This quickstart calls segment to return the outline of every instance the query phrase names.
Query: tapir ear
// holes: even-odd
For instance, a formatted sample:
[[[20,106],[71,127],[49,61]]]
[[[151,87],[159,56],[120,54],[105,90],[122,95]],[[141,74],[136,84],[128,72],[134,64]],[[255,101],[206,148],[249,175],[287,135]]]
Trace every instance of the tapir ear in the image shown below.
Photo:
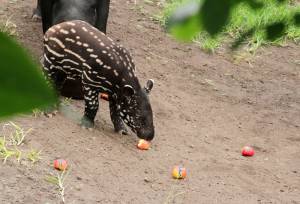
[[[122,90],[122,93],[123,95],[129,97],[127,96],[132,96],[134,94],[134,90],[132,86],[129,85],[125,85]]]
[[[152,89],[154,84],[154,80],[153,79],[149,79],[146,84],[145,87],[144,87],[147,93],[151,93],[150,92]]]

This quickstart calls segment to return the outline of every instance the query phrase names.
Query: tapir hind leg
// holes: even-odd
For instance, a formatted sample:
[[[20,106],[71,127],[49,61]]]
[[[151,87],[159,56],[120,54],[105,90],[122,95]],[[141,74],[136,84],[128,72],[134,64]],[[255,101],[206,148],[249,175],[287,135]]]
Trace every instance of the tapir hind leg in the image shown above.
[[[99,101],[98,97],[99,91],[94,87],[84,84],[83,87],[84,96],[85,106],[85,110],[84,115],[81,121],[81,124],[83,127],[90,128],[94,127],[94,120],[98,110],[99,105]]]
[[[54,84],[54,87],[58,93],[58,95],[67,77],[66,73],[59,69],[57,69],[57,67],[53,65],[51,61],[47,60],[44,59],[48,57],[44,55],[41,59],[41,62],[42,64],[45,77],[49,86],[53,86]],[[43,110],[44,114],[48,117],[53,117],[57,112],[57,106],[60,104],[56,104],[49,107],[48,107]]]

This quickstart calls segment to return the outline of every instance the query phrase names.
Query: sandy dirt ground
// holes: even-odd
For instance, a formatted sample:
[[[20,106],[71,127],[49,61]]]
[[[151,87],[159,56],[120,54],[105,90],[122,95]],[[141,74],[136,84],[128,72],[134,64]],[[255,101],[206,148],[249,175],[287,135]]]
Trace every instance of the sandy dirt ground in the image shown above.
[[[13,159],[9,159],[6,164],[0,164],[0,203],[52,204],[62,202],[57,188],[44,179],[50,174],[56,174],[51,165],[55,158],[66,158],[71,165],[65,183],[65,202],[77,204],[98,203],[151,203],[155,204],[182,203],[187,204],[226,203],[300,203],[300,47],[292,44],[281,47],[268,47],[262,49],[249,61],[242,57],[233,57],[222,49],[213,55],[202,52],[196,45],[180,44],[165,33],[158,23],[150,18],[159,11],[158,5],[150,5],[142,1],[136,1],[112,0],[108,25],[108,35],[118,40],[131,51],[136,62],[138,76],[143,85],[148,78],[153,78],[156,83],[151,95],[156,133],[151,150],[142,152],[135,147],[138,139],[135,135],[121,136],[114,133],[109,115],[107,102],[101,101],[95,129],[91,131],[83,129],[77,124],[83,110],[83,102],[72,100],[69,108],[52,118],[27,116],[10,119],[24,128],[34,128],[26,138],[22,149],[26,151],[32,148],[43,151],[41,161],[33,165],[25,161],[17,162]],[[35,4],[35,0],[0,0],[0,20],[10,19],[17,27],[19,41],[38,59],[42,52],[42,40],[41,23],[31,20],[31,14]],[[171,172],[172,166],[182,164],[188,169],[188,177],[183,180],[172,179]],[[241,156],[240,151],[244,145],[254,146],[256,153],[254,157],[246,158]]]

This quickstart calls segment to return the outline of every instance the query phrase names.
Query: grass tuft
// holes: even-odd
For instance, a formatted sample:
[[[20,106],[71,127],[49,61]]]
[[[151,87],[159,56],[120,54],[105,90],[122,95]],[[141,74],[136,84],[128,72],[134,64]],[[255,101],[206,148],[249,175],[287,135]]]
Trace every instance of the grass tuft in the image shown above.
[[[29,159],[33,165],[34,164],[41,159],[41,151],[42,150],[38,151],[34,149],[30,149],[32,150],[27,154],[28,161]]]
[[[8,34],[10,36],[17,36],[17,25],[15,24],[8,18],[6,21],[2,22],[0,20],[0,32],[2,32]]]
[[[0,137],[0,157],[3,158],[3,162],[4,164],[6,163],[8,158],[15,156],[18,162],[20,162],[22,153],[15,145],[13,149],[7,145],[7,141],[5,137],[3,136],[4,137]]]
[[[39,117],[42,115],[43,115],[43,111],[37,108],[35,108],[34,110],[33,108],[32,114],[34,118],[38,118]]]
[[[40,160],[41,158],[40,156],[41,152],[33,149],[31,149],[31,151],[26,154],[27,151],[22,150],[24,149],[18,149],[24,144],[25,136],[26,138],[30,131],[31,132],[32,128],[25,130],[20,126],[12,122],[10,122],[4,125],[3,126],[3,130],[2,137],[0,134],[0,158],[4,159],[3,160],[4,165],[5,164],[9,158],[15,157],[18,163],[20,163],[22,158],[22,154],[27,155],[27,159],[33,164]]]
[[[277,45],[284,44],[288,39],[298,43],[300,42],[300,27],[297,27],[294,23],[294,15],[300,11],[299,3],[295,3],[294,1],[285,1],[282,3],[278,3],[278,0],[258,0],[258,2],[263,2],[265,6],[261,9],[253,10],[245,1],[233,8],[228,26],[217,36],[213,38],[208,35],[207,32],[202,30],[194,40],[202,49],[212,52],[223,44],[224,42],[238,39],[254,28],[255,29],[251,36],[247,37],[243,44],[246,50],[250,52],[254,52],[261,46],[270,44]],[[163,26],[167,26],[167,19],[178,7],[190,2],[187,0],[169,0],[164,3],[163,10],[160,14],[155,16],[155,19],[159,21]],[[268,39],[267,33],[265,28],[271,24],[277,22],[287,22],[286,29],[283,34],[283,36],[274,40]],[[202,0],[193,0],[198,2],[202,2]]]
[[[14,129],[10,135],[10,139],[11,145],[14,145],[19,146],[24,143],[25,138],[28,134],[28,133],[32,131],[32,128],[25,130],[20,126],[12,122],[10,122],[6,124],[5,123],[4,128],[8,127],[12,127]]]
[[[56,173],[56,175],[55,176],[51,175],[47,176],[45,180],[50,183],[52,184],[58,189],[60,197],[61,197],[63,203],[65,203],[65,187],[66,189],[65,182],[66,177],[67,179],[68,173],[70,171],[64,171],[61,173]]]

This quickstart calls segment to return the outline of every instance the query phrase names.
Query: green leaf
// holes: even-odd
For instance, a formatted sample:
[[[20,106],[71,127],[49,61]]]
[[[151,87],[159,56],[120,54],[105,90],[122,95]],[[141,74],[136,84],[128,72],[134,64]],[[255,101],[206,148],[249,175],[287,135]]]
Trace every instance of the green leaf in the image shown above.
[[[174,26],[184,23],[189,19],[197,15],[200,8],[200,4],[195,2],[194,2],[183,5],[176,9],[171,15],[167,17],[166,22],[166,27],[168,31],[172,26]]]
[[[54,176],[47,176],[45,179],[46,181],[52,184],[57,185],[59,184],[58,178]]]
[[[198,12],[200,8],[200,4],[196,3],[197,2],[192,2],[181,7],[174,11],[171,16],[168,17],[166,21],[166,29],[174,36],[179,40],[186,41],[190,41],[194,36],[200,32],[200,21],[198,16]]]
[[[10,116],[15,114],[28,112],[35,108],[45,107],[56,102],[56,96],[54,92],[47,84],[43,76],[41,71],[37,66],[30,58],[26,51],[13,40],[3,33],[0,32],[0,118]]]
[[[174,26],[170,28],[170,31],[173,36],[179,40],[185,41],[189,41],[194,38],[193,37],[200,32],[199,19],[197,16],[194,16],[189,18],[184,22],[179,24],[173,25]]]
[[[229,0],[205,0],[201,9],[200,10],[200,14],[204,29],[211,35],[213,36],[221,32],[224,27],[228,22],[232,5]]]

